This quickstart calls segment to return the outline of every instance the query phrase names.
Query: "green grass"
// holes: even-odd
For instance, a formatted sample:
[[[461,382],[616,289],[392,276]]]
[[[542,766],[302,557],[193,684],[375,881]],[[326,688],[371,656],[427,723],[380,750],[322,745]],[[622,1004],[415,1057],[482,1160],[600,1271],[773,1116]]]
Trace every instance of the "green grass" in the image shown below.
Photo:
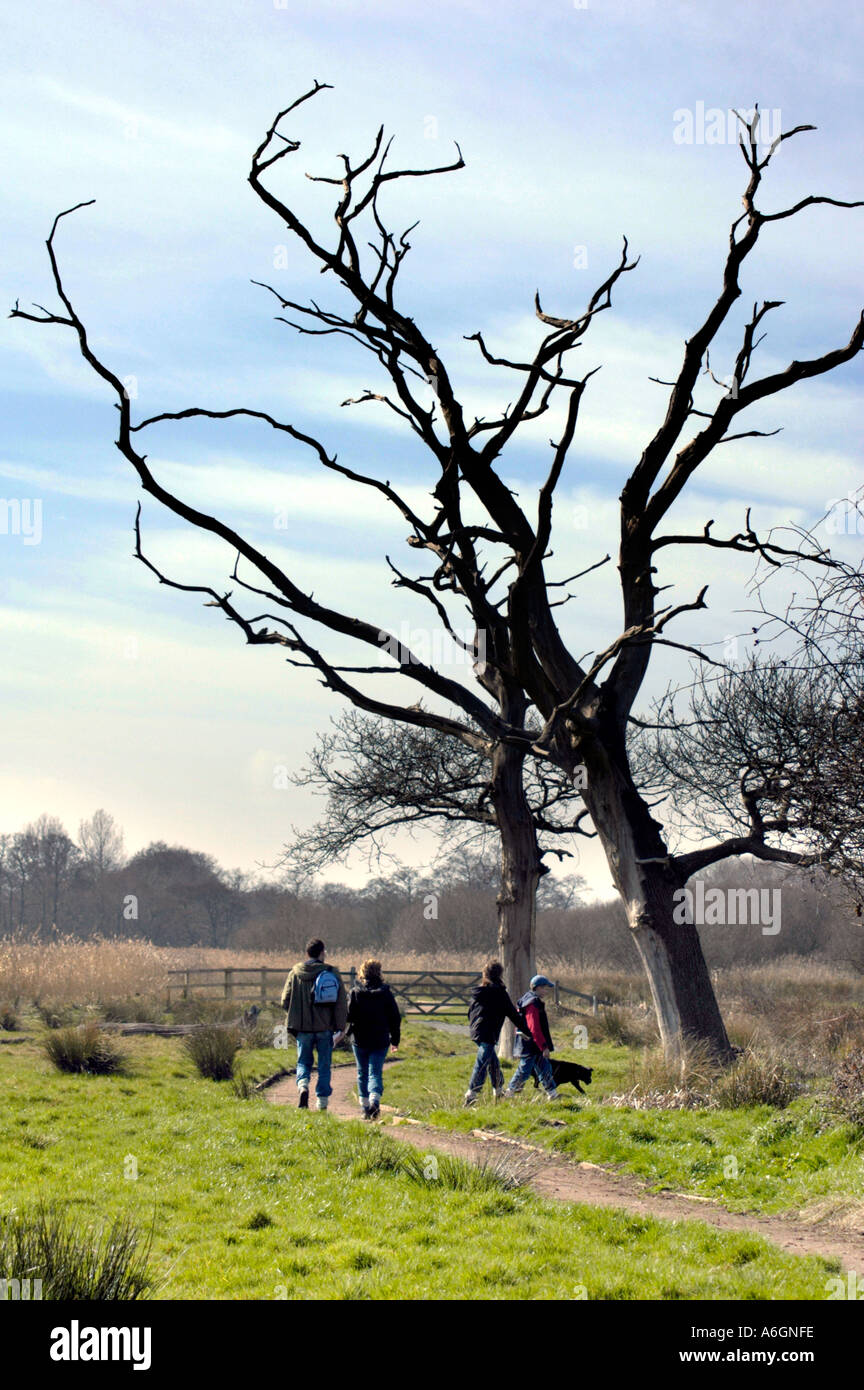
[[[562,1101],[548,1103],[530,1082],[517,1100],[461,1108],[474,1052],[469,1040],[435,1030],[434,1041],[412,1039],[416,1033],[433,1033],[426,1025],[411,1023],[404,1063],[387,1071],[387,1101],[406,1113],[448,1130],[465,1131],[485,1127],[562,1153],[575,1160],[588,1161],[637,1176],[657,1190],[667,1189],[715,1198],[731,1211],[796,1212],[827,1198],[864,1203],[864,1140],[849,1126],[827,1114],[818,1094],[805,1095],[780,1111],[768,1106],[734,1109],[666,1111],[619,1109],[602,1104],[604,1097],[627,1089],[635,1059],[627,1048],[598,1044],[578,1053],[564,1049],[556,1054],[595,1068],[587,1101],[567,1086]]]
[[[0,1134],[0,1206],[5,1213],[42,1198],[64,1203],[87,1224],[127,1217],[152,1233],[151,1267],[160,1299],[553,1299],[580,1297],[611,1299],[822,1299],[836,1262],[787,1256],[756,1237],[718,1232],[700,1223],[666,1223],[583,1206],[552,1203],[492,1179],[472,1189],[456,1163],[426,1181],[391,1159],[405,1150],[386,1135],[370,1140],[368,1126],[269,1105],[262,1097],[240,1102],[229,1088],[199,1079],[175,1038],[128,1038],[129,1066],[123,1076],[58,1075],[39,1053],[38,1038],[0,1053],[0,1076],[7,1118]],[[427,1067],[439,1041],[410,1040],[404,1069]],[[285,1059],[271,1051],[246,1053],[246,1066],[264,1075]],[[383,1162],[355,1165],[368,1144],[379,1144]],[[455,1065],[454,1079],[465,1061],[440,1055],[436,1067]],[[327,1152],[327,1127],[340,1132]],[[454,1035],[441,1034],[446,1052]]]

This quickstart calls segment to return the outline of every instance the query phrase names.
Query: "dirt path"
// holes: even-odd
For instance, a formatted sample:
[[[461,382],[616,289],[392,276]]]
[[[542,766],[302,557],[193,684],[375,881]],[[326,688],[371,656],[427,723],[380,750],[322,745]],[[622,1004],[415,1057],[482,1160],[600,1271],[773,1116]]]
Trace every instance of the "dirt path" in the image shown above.
[[[530,1154],[534,1172],[530,1185],[542,1197],[565,1202],[580,1202],[668,1220],[699,1220],[719,1229],[759,1234],[789,1253],[800,1256],[820,1255],[838,1258],[846,1269],[864,1270],[864,1229],[848,1230],[825,1224],[812,1225],[772,1216],[729,1213],[712,1198],[698,1198],[671,1192],[652,1192],[635,1177],[616,1174],[597,1165],[565,1159],[533,1145],[527,1145],[487,1131],[475,1130],[469,1135],[449,1133],[400,1115],[384,1103],[381,1114],[389,1128],[398,1128],[397,1138],[423,1151],[433,1150],[477,1161],[492,1148]],[[354,1066],[342,1066],[333,1070],[330,1112],[343,1120],[361,1117],[356,1095]],[[270,1102],[279,1105],[297,1105],[296,1083],[292,1074],[277,1081],[265,1091]]]

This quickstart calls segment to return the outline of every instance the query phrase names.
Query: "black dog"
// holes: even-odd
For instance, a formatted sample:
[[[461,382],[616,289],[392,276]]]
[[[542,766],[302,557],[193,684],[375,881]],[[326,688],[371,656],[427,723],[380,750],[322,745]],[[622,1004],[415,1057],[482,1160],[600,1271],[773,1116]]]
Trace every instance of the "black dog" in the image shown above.
[[[571,1062],[549,1059],[556,1087],[570,1083],[582,1094],[586,1094],[580,1082],[591,1084],[593,1070]],[[539,1086],[539,1079],[535,1070],[534,1077],[534,1084],[535,1088]]]

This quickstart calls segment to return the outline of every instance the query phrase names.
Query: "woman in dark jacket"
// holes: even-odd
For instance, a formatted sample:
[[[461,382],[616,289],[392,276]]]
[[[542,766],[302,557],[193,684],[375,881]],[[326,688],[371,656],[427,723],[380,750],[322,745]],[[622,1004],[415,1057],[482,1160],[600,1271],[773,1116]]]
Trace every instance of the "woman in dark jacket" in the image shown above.
[[[382,967],[379,961],[370,959],[362,962],[356,986],[350,992],[347,1016],[347,1030],[351,1035],[357,1067],[358,1098],[366,1120],[378,1119],[383,1088],[383,1065],[389,1045],[395,1051],[399,1044],[401,1032],[401,1018],[395,998],[381,976]]]
[[[475,1104],[482,1092],[486,1076],[490,1077],[494,1096],[500,1098],[504,1093],[503,1079],[496,1052],[499,1037],[505,1019],[509,1019],[517,1030],[525,1030],[526,1023],[513,1004],[503,982],[503,966],[496,960],[491,960],[484,968],[480,985],[473,989],[468,1014],[471,1038],[479,1046],[465,1099],[466,1107]]]

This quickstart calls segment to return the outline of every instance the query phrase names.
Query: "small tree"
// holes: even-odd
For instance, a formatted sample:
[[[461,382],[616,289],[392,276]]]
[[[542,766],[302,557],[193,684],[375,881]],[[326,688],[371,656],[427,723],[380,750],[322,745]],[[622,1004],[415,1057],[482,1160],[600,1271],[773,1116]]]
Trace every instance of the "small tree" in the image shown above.
[[[122,867],[124,860],[124,834],[112,816],[103,809],[97,809],[91,818],[80,822],[78,840],[82,863],[93,886],[97,917],[96,928],[99,933],[104,933],[106,929],[116,927],[119,913],[119,902],[111,903],[109,896],[110,876]]]

